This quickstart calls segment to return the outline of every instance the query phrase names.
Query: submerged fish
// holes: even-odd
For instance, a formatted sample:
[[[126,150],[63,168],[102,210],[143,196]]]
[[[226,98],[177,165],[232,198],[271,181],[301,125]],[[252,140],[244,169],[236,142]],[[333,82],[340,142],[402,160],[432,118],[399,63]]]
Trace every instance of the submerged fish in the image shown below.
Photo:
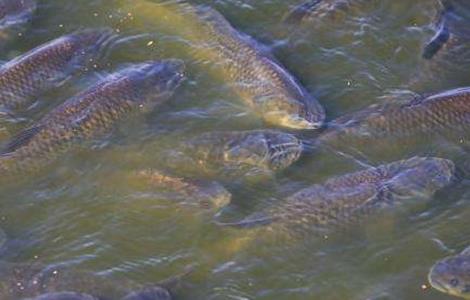
[[[470,63],[470,2],[457,0],[441,0],[436,19],[433,26],[435,33],[433,37],[424,43],[422,54],[423,60],[419,61],[418,70],[411,79],[408,88],[416,91],[427,90],[434,88],[441,82],[450,83],[454,86],[465,86],[470,84],[470,81],[466,79]]]
[[[0,298],[3,300],[16,300],[20,299],[31,300],[90,300],[109,299],[132,300],[171,300],[172,298],[166,287],[167,284],[179,280],[184,275],[176,276],[153,286],[144,287],[132,281],[126,280],[114,280],[83,271],[74,271],[62,266],[52,267],[48,267],[37,264],[20,264],[6,263],[2,262],[0,273],[1,282],[0,287]]]
[[[447,159],[415,157],[410,159],[396,162],[330,179],[322,184],[317,184],[296,193],[275,206],[271,207],[260,213],[256,213],[237,223],[225,224],[240,227],[249,227],[257,225],[267,225],[276,231],[285,230],[291,234],[315,233],[323,235],[334,229],[360,222],[381,209],[404,203],[408,200],[425,199],[430,197],[437,191],[450,184],[454,177],[455,165]]]
[[[437,262],[431,269],[428,275],[428,280],[432,287],[444,293],[465,299],[470,299],[470,248],[467,248],[460,254],[446,258]]]
[[[51,41],[32,50],[16,58],[0,67],[0,108],[15,109],[26,107],[32,104],[36,98],[46,91],[57,86],[78,72],[82,70],[91,63],[95,63],[104,47],[112,35],[112,31],[108,29],[100,29],[96,30],[85,30],[70,34]]]
[[[308,0],[296,6],[289,12],[285,18],[285,22],[291,24],[297,24],[305,21],[307,22],[320,19],[326,17],[334,17],[340,12],[344,12],[348,10],[354,4],[358,2],[363,2],[366,0]]]
[[[470,88],[461,88],[414,100],[404,104],[394,104],[372,107],[338,119],[331,124],[331,128],[322,134],[314,143],[331,146],[336,149],[343,149],[347,147],[353,147],[361,151],[376,147],[389,147],[398,142],[429,137],[442,137],[464,144],[470,127]]]
[[[141,291],[132,292],[120,300],[169,300],[173,299],[168,291],[162,288],[157,287],[153,288],[147,288]],[[72,292],[53,292],[51,293],[44,294],[34,298],[24,299],[27,300],[98,300],[102,299],[88,294]]]
[[[51,162],[74,146],[110,130],[119,120],[127,118],[133,113],[146,111],[167,100],[182,81],[184,77],[183,73],[184,65],[181,60],[165,60],[161,61],[136,64],[107,77],[102,81],[94,86],[78,94],[50,112],[33,126],[19,134],[6,148],[0,158],[0,170],[3,175],[14,174],[43,167]]]
[[[36,0],[0,0],[0,41],[3,42],[12,36],[12,35],[21,31],[23,25],[31,20],[37,6]]]
[[[184,142],[181,147],[181,156],[190,157],[196,167],[199,171],[203,171],[228,174],[244,174],[269,173],[287,168],[289,166],[298,160],[303,150],[303,144],[298,138],[291,134],[272,130],[254,130],[252,131],[231,131],[225,132],[221,131],[206,133]]]
[[[131,11],[135,19],[147,17],[155,22],[168,22],[167,26],[187,40],[193,46],[191,50],[196,58],[205,61],[210,62],[217,76],[223,78],[254,112],[260,116],[266,122],[272,125],[294,129],[315,129],[324,125],[325,113],[319,102],[302,87],[297,80],[258,43],[250,37],[238,31],[218,12],[208,7],[195,7],[188,4],[182,5],[174,4],[156,4],[132,1],[130,6],[123,11]]]
[[[207,181],[195,179],[191,179],[174,176],[165,172],[150,169],[136,172],[131,175],[133,181],[138,180],[139,184],[151,189],[156,189],[163,192],[165,196],[171,199],[175,199],[187,202],[190,204],[195,203],[203,209],[218,210],[229,204],[231,199],[231,193],[226,190],[222,185],[214,181]]]

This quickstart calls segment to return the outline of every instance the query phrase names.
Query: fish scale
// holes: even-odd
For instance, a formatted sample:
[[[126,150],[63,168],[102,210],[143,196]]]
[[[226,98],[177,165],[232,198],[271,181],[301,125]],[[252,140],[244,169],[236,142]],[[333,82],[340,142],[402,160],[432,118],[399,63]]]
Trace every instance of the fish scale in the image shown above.
[[[101,51],[112,35],[112,31],[108,29],[101,29],[97,30],[86,30],[70,34],[51,41],[32,50],[18,57],[7,63],[0,68],[0,107],[16,110],[29,106],[34,102],[36,97],[60,84],[69,77],[85,69],[88,64],[99,56]]]
[[[269,224],[268,229],[275,232],[287,232],[292,236],[308,234],[321,235],[334,229],[345,228],[352,224],[361,222],[381,208],[404,202],[411,199],[415,200],[419,197],[428,198],[440,189],[450,184],[454,179],[455,167],[452,161],[439,158],[414,157],[407,160],[403,160],[332,178],[321,184],[317,184],[299,191],[274,206],[270,206],[261,212],[248,217],[239,222],[222,224],[226,226],[246,227]]]
[[[101,82],[70,99],[49,113],[29,129],[19,134],[7,147],[0,159],[0,171],[6,175],[39,169],[50,163],[73,147],[110,130],[118,121],[129,117],[141,111],[142,106],[154,106],[168,99],[183,79],[183,63],[178,60],[167,60],[159,62],[152,62],[134,65],[106,78]]]

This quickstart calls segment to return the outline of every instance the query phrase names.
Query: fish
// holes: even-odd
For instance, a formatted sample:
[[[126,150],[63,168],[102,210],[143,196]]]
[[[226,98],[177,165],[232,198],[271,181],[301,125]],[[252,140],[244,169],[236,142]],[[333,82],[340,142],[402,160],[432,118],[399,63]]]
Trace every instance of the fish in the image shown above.
[[[454,8],[449,1],[441,2],[443,8],[440,10],[435,23],[435,35],[425,44],[422,55],[423,58],[428,60],[433,58],[443,47],[450,39],[450,34],[448,21],[449,15],[453,13]]]
[[[459,254],[442,259],[435,263],[430,270],[428,274],[428,280],[431,286],[437,290],[446,294],[465,299],[470,299],[470,247],[468,247]]]
[[[176,89],[184,79],[184,61],[173,59],[159,61],[152,61],[132,65],[106,77],[102,81],[71,98],[51,111],[29,128],[23,131],[11,140],[0,155],[0,172],[4,175],[14,175],[39,170],[73,148],[89,140],[108,132],[120,121],[136,114],[147,112],[170,98]]]
[[[216,131],[205,133],[185,141],[181,145],[179,150],[183,156],[191,158],[198,170],[205,170],[217,172],[219,170],[228,175],[237,176],[241,174],[257,173],[258,170],[262,173],[270,173],[283,170],[291,165],[299,159],[303,152],[303,142],[293,134],[275,130],[250,130],[246,131]]]
[[[191,55],[199,61],[206,62],[212,66],[211,70],[216,77],[222,79],[243,101],[247,106],[267,124],[277,127],[300,130],[318,129],[324,124],[325,112],[318,100],[305,89],[299,82],[266,48],[253,38],[237,30],[216,10],[206,6],[193,6],[189,4],[156,4],[133,1],[129,7],[125,7],[122,11],[129,11],[135,18],[161,23],[186,40],[191,44]]]
[[[364,152],[369,148],[379,149],[383,150],[403,142],[418,139],[426,139],[430,141],[438,137],[446,139],[451,142],[457,142],[465,147],[467,135],[470,124],[470,87],[454,89],[428,96],[423,96],[407,101],[381,105],[375,105],[339,118],[331,122],[329,128],[311,142],[318,147],[326,146],[330,148],[342,150],[351,147]]]
[[[430,39],[425,41],[422,47],[421,56],[421,60],[418,60],[417,71],[412,74],[412,77],[408,83],[407,88],[418,92],[432,90],[437,87],[437,89],[442,81],[444,86],[450,83],[454,86],[466,86],[470,84],[465,75],[466,75],[470,66],[470,49],[469,45],[470,41],[470,6],[468,1],[448,0],[441,0],[437,9],[438,12],[434,22],[431,26],[434,30],[434,34]]]
[[[103,48],[107,45],[113,35],[112,29],[90,29],[75,32],[61,37],[48,42],[6,63],[0,67],[0,108],[12,111],[17,111],[31,106],[38,97],[45,92],[59,86],[74,76],[83,71],[91,64],[95,64],[102,53]]]
[[[138,181],[139,185],[143,185],[147,188],[153,189],[157,189],[157,191],[163,191],[165,196],[171,199],[175,199],[187,202],[191,204],[195,203],[200,207],[204,209],[213,210],[217,211],[226,206],[230,203],[232,195],[222,185],[215,181],[208,181],[197,179],[174,176],[169,172],[153,169],[146,169],[144,170],[132,172],[128,181]]]
[[[141,291],[134,291],[120,300],[171,300],[173,299],[170,294],[166,289],[158,287],[154,287],[150,288],[147,288]],[[50,293],[44,294],[34,298],[30,298],[29,300],[97,300],[102,299],[86,294],[82,293],[70,292],[54,292]]]
[[[10,40],[13,35],[21,33],[23,25],[31,21],[33,15],[37,8],[36,0],[0,0],[0,48],[6,41]]]
[[[24,299],[27,300],[99,300],[99,299],[90,295],[82,293],[70,292],[52,292],[54,293],[49,293],[45,294],[32,298]]]
[[[451,184],[455,179],[455,166],[453,162],[446,159],[431,157],[415,157],[378,166],[332,178],[320,184],[316,184],[299,191],[276,204],[245,218],[241,221],[221,225],[241,228],[268,227],[271,232],[287,232],[291,236],[302,236],[310,235],[325,236],[341,229],[347,229],[360,223],[382,210],[395,207],[410,201],[416,202],[420,199],[427,199],[431,197],[438,191]]]
[[[90,300],[109,299],[132,300],[144,300],[148,299],[163,300],[169,300],[173,299],[168,288],[166,286],[166,281],[173,280],[180,280],[181,275],[156,284],[143,287],[141,285],[129,280],[117,280],[96,275],[87,271],[77,270],[72,270],[68,267],[59,265],[53,266],[46,266],[39,263],[14,263],[0,262],[1,268],[0,275],[2,282],[0,285],[0,298],[3,300],[15,300],[19,299],[32,300]]]
[[[320,20],[326,17],[336,18],[340,13],[347,12],[353,5],[359,3],[368,1],[362,0],[307,0],[295,6],[284,18],[284,23],[294,25],[299,24],[303,22],[311,22],[315,20]]]

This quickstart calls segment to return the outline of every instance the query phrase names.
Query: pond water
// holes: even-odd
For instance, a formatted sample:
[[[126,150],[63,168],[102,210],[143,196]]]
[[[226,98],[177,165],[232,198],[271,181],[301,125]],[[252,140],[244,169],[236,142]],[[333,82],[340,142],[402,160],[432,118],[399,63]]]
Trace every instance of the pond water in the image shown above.
[[[78,29],[104,27],[111,27],[124,37],[111,50],[95,72],[90,72],[42,95],[35,106],[20,117],[2,124],[1,141],[37,120],[52,108],[109,73],[128,64],[156,59],[177,58],[185,61],[187,79],[168,102],[148,114],[120,126],[111,134],[97,140],[90,146],[69,153],[37,174],[25,175],[26,182],[2,184],[0,194],[0,226],[6,233],[7,241],[1,253],[2,259],[20,263],[32,261],[48,264],[63,264],[110,278],[126,278],[141,284],[152,284],[181,273],[190,265],[195,269],[175,292],[176,299],[320,299],[324,300],[363,299],[453,299],[430,288],[427,282],[427,273],[436,260],[462,250],[470,241],[470,187],[465,182],[405,212],[387,214],[329,239],[313,236],[297,240],[244,241],[247,233],[215,226],[212,213],[168,199],[156,190],[136,188],[126,174],[139,170],[163,167],[168,160],[164,153],[180,142],[213,130],[244,130],[266,128],[265,124],[248,110],[226,83],[211,71],[211,63],[193,55],[191,41],[181,28],[182,24],[162,15],[152,1],[136,0],[40,0],[32,22],[19,37],[14,38],[0,54],[0,59],[7,61],[45,42]],[[421,55],[423,46],[435,33],[431,27],[440,6],[430,0],[383,0],[357,1],[348,10],[292,26],[282,23],[283,17],[300,1],[294,0],[201,0],[190,3],[209,5],[221,12],[235,28],[250,35],[267,46],[277,58],[324,106],[329,120],[371,105],[401,100],[415,93],[426,94],[469,85],[468,71],[461,64],[448,61],[439,69],[429,69]],[[332,151],[320,151],[302,159],[266,182],[243,182],[221,177],[220,181],[233,195],[231,204],[214,217],[221,220],[238,220],[302,188],[338,175],[389,162],[390,152],[358,158]],[[436,155],[434,149],[426,147],[419,152],[396,155],[397,159],[420,155]]]

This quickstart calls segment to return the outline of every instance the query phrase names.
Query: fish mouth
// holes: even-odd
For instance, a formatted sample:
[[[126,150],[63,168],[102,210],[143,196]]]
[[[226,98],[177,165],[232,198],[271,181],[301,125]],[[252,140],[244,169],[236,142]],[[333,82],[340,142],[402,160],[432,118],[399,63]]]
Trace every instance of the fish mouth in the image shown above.
[[[286,122],[287,126],[293,129],[304,130],[313,130],[320,129],[323,125],[323,121],[310,121],[306,118],[302,117],[298,115],[291,115]]]
[[[435,271],[435,267],[433,267],[430,271],[428,275],[428,281],[433,288],[443,293],[449,293],[449,289],[448,288],[445,284],[441,283],[441,281],[435,278],[438,276]]]

